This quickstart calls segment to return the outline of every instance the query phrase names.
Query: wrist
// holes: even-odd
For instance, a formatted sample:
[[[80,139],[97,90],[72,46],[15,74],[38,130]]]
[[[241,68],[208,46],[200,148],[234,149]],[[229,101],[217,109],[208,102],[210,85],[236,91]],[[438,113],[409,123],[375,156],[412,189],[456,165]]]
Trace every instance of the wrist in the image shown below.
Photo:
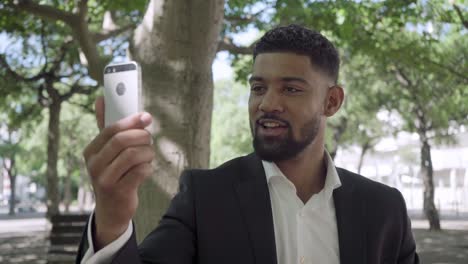
[[[93,229],[93,233],[92,231],[93,237],[94,251],[96,252],[101,249],[108,245],[117,239],[127,230],[129,223],[121,224],[114,223],[106,224],[102,223],[95,218],[94,223],[92,227]]]

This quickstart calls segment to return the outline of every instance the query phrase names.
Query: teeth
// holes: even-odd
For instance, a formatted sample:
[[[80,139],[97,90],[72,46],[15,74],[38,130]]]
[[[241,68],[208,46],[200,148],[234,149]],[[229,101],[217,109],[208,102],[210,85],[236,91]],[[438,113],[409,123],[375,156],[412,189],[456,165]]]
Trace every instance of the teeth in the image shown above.
[[[277,127],[281,126],[280,125],[276,123],[272,122],[265,122],[263,125],[263,126],[272,128]]]

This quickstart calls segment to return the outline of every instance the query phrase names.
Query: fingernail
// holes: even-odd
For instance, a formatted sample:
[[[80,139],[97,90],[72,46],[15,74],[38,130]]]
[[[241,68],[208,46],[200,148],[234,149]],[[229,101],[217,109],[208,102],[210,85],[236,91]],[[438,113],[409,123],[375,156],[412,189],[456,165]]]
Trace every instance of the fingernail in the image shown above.
[[[144,124],[149,124],[149,123],[151,120],[151,115],[145,112],[140,116],[141,123],[142,122]]]

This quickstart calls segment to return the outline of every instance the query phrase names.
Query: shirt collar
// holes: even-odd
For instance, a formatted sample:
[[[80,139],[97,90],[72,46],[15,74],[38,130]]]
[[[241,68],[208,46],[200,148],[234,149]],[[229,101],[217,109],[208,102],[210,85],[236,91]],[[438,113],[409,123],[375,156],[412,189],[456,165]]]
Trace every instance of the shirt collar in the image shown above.
[[[333,161],[331,157],[327,151],[325,151],[324,155],[327,168],[327,172],[324,187],[323,189],[327,196],[331,196],[333,190],[341,186],[341,182],[339,177],[335,166]],[[280,177],[285,179],[290,182],[287,178],[281,171],[274,162],[270,162],[262,160],[263,167],[266,175],[267,183],[269,183],[273,177]]]

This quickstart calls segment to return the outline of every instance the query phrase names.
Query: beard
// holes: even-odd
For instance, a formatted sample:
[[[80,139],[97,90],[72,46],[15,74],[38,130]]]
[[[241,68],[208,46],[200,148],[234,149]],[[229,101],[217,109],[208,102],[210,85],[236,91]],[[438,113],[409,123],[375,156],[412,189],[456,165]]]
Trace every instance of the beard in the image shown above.
[[[262,118],[274,119],[285,123],[287,127],[287,132],[285,136],[279,137],[267,137],[258,135],[258,127],[261,125],[256,122],[252,125],[251,122],[251,130],[253,137],[253,145],[255,153],[263,160],[270,162],[277,162],[291,159],[295,157],[314,141],[318,133],[320,125],[320,113],[317,113],[314,117],[301,127],[300,132],[300,140],[295,139],[289,122],[268,114],[263,116]]]

